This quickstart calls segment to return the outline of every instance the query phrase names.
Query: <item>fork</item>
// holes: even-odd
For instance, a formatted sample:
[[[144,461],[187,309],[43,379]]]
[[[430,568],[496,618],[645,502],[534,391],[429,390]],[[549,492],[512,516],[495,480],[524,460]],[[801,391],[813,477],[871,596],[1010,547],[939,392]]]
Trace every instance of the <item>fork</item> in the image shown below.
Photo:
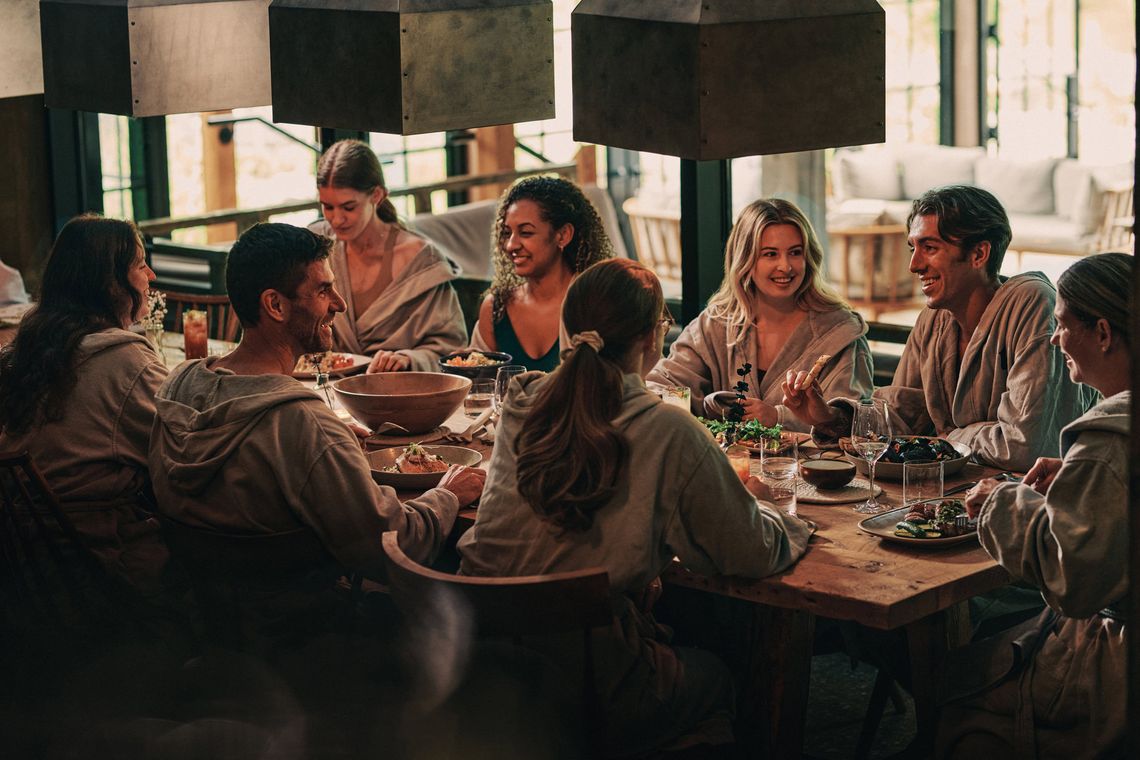
[[[316,381],[315,390],[323,390],[326,400],[326,401],[330,408],[335,408],[333,402],[329,389],[329,375],[318,370],[315,374],[316,376]]]

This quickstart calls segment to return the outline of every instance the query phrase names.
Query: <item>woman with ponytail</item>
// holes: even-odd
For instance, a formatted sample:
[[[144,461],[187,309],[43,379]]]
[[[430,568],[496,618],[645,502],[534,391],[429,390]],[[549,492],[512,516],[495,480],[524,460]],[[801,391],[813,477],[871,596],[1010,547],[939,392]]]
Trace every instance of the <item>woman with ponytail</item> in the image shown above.
[[[461,573],[483,576],[517,576],[602,567],[608,571],[616,614],[611,628],[595,632],[596,680],[612,733],[606,737],[608,753],[619,754],[731,741],[732,686],[726,667],[708,652],[671,647],[664,641],[645,603],[657,578],[676,555],[695,572],[760,577],[785,569],[803,553],[810,531],[805,524],[754,499],[767,493],[756,478],[742,485],[706,429],[686,411],[665,405],[645,388],[643,377],[659,358],[668,323],[659,282],[649,269],[627,259],[612,259],[591,266],[574,280],[567,292],[561,316],[569,339],[559,367],[548,376],[535,371],[519,376],[508,392],[476,524],[460,539]],[[571,669],[580,651],[561,639],[532,644]]]
[[[450,282],[459,274],[455,266],[429,243],[409,232],[399,220],[387,191],[379,159],[366,143],[356,140],[343,140],[334,144],[320,159],[316,179],[324,220],[310,226],[313,231],[336,240],[329,260],[348,308],[334,319],[335,350],[374,355],[368,371],[438,370],[438,358],[467,344],[467,335],[461,308]]]

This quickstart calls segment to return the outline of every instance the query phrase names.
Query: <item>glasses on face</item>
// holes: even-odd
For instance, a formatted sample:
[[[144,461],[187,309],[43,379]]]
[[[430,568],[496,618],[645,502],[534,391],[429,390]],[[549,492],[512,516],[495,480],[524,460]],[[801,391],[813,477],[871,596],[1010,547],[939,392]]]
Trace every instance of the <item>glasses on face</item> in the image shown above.
[[[667,332],[676,322],[669,310],[665,309],[662,316],[658,321],[658,324],[664,327]]]

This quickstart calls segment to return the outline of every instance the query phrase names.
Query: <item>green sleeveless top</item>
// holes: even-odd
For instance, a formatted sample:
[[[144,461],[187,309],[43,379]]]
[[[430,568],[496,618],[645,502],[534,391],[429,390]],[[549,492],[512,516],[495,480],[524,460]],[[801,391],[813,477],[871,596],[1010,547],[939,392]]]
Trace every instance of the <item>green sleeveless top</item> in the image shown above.
[[[514,363],[526,366],[528,370],[538,370],[550,372],[560,363],[559,354],[560,347],[557,338],[549,350],[542,357],[534,358],[529,356],[519,342],[509,316],[504,314],[503,319],[493,324],[493,332],[497,350],[503,352],[511,354]]]

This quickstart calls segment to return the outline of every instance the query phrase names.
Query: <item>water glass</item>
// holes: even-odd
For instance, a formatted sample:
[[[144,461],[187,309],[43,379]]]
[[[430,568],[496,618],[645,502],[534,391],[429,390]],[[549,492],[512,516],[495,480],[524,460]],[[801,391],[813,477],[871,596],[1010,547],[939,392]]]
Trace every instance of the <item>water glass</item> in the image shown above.
[[[778,508],[792,515],[797,514],[797,490],[799,469],[798,458],[798,441],[793,438],[790,450],[775,454],[762,451],[760,473],[760,478],[768,487],[771,493],[771,500]]]
[[[517,375],[521,374],[527,371],[526,367],[522,365],[506,365],[499,368],[496,375],[492,401],[496,413],[501,413],[502,404],[507,394],[511,380]]]
[[[492,406],[495,392],[495,379],[474,379],[469,391],[464,400],[463,406],[465,415],[474,419]]]
[[[904,462],[903,467],[903,504],[908,505],[914,502],[930,499],[937,499],[943,496],[944,477],[943,462],[937,461],[921,460]]]

